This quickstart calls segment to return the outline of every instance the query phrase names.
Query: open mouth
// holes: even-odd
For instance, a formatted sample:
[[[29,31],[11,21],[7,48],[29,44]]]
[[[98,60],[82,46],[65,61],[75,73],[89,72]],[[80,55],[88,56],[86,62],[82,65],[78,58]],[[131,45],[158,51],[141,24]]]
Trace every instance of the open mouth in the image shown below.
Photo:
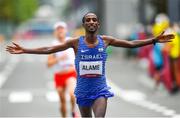
[[[95,31],[95,28],[94,27],[90,27],[89,30],[91,31]]]

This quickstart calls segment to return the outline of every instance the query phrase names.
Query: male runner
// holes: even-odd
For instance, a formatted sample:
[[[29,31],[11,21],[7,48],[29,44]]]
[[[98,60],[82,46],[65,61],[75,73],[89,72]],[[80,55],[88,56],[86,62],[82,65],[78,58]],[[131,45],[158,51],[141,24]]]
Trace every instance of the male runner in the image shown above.
[[[121,47],[130,48],[139,47],[157,43],[155,42],[163,43],[171,41],[175,36],[171,34],[167,35],[160,34],[159,36],[144,40],[136,40],[132,41],[122,40],[109,36],[103,35],[97,35],[97,32],[100,26],[99,20],[96,14],[90,12],[85,14],[82,20],[83,27],[85,28],[85,36],[81,36],[78,38],[73,38],[61,44],[56,46],[36,48],[37,49],[30,49],[24,48],[13,42],[14,46],[7,46],[7,50],[12,54],[21,54],[25,53],[32,54],[48,54],[57,52],[65,50],[69,48],[73,48],[76,55],[75,59],[75,63],[77,75],[77,83],[75,91],[75,95],[77,99],[77,103],[82,117],[92,117],[92,110],[93,110],[95,117],[104,117],[106,112],[107,100],[108,98],[113,96],[113,93],[110,92],[106,82],[105,69],[105,64],[107,56],[106,49],[109,46]]]
[[[67,89],[70,96],[71,106],[72,116],[74,117],[76,113],[75,112],[75,101],[74,90],[76,82],[76,73],[74,65],[74,59],[75,57],[73,49],[67,49],[67,50],[60,52],[55,53],[48,56],[48,58],[47,63],[48,67],[53,67],[55,71],[54,75],[54,79],[56,87],[60,100],[60,112],[63,118],[67,116],[66,103],[66,89]],[[71,37],[66,37],[67,31],[67,26],[65,22],[58,22],[54,24],[54,33],[56,40],[53,41],[53,45],[57,45],[63,43]]]

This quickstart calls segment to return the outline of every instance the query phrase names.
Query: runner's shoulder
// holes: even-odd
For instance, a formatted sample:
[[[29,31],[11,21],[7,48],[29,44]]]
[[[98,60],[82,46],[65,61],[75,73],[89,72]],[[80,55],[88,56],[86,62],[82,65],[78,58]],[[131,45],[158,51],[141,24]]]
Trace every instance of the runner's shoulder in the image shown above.
[[[100,37],[104,40],[109,40],[114,38],[112,36],[104,35],[100,35]]]
[[[108,45],[109,43],[109,41],[110,43],[113,38],[112,36],[104,35],[99,35],[105,43],[106,44]]]
[[[70,38],[66,41],[69,43],[73,45],[73,46],[77,46],[79,41],[79,37],[68,37]]]

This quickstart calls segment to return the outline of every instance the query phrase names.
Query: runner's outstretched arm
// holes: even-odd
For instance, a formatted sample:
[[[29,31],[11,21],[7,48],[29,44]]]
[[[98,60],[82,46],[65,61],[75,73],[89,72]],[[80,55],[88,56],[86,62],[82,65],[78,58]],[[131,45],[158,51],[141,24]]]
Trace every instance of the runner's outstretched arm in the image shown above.
[[[176,37],[172,34],[164,35],[163,36],[164,32],[162,32],[159,36],[148,39],[142,40],[129,41],[125,40],[121,40],[113,37],[107,36],[103,36],[105,40],[106,41],[108,42],[107,45],[116,46],[114,47],[119,47],[134,48],[139,47],[151,44],[159,43],[163,43],[170,42]]]
[[[8,46],[6,47],[6,51],[7,51],[12,54],[25,54],[23,53],[30,54],[49,54],[54,53],[56,52],[65,50],[72,47],[73,48],[74,48],[73,43],[74,45],[74,39],[70,40],[69,40],[64,43],[54,46],[48,47],[43,47],[32,49],[28,49],[21,46],[13,42],[13,45],[12,46]]]

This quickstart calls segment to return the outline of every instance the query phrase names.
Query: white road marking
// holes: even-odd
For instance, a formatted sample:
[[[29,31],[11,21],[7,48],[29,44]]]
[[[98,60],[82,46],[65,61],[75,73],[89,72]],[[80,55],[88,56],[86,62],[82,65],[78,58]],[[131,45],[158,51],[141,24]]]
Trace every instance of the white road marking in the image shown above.
[[[176,115],[171,118],[180,118],[180,114]]]
[[[123,100],[124,99],[127,101],[137,101],[144,100],[146,96],[142,93],[140,91],[134,90],[123,90],[122,92],[123,96]]]
[[[2,87],[7,80],[10,75],[15,68],[17,64],[19,61],[19,60],[18,56],[14,56],[16,57],[11,57],[9,62],[8,62],[4,68],[0,73],[0,88],[2,88]]]
[[[22,91],[20,92],[14,92],[10,93],[8,98],[9,102],[14,103],[28,103],[32,101],[33,97],[31,93],[27,91]]]
[[[5,74],[0,73],[0,89],[5,82],[7,78],[3,75]]]
[[[5,48],[4,41],[2,44],[0,41],[0,63],[4,61],[6,58],[5,52]]]
[[[52,102],[59,102],[59,97],[57,91],[48,91],[50,92],[46,92],[45,96],[47,100],[47,101]],[[70,101],[70,97],[68,93],[66,91],[65,95],[66,97],[66,101],[69,102]]]
[[[115,94],[117,96],[125,101],[129,102],[136,105],[149,109],[154,111],[162,113],[165,116],[169,116],[174,117],[172,116],[177,116],[176,111],[172,109],[170,109],[164,106],[160,105],[156,103],[154,103],[150,101],[146,100],[146,95],[143,93],[139,91],[132,90],[132,91],[130,90],[126,91],[128,90],[124,90],[116,85],[110,81],[108,81],[112,89],[112,90]]]
[[[162,111],[163,115],[168,116],[175,116],[176,114],[176,112],[175,111],[170,109],[165,109],[167,110]]]
[[[59,102],[59,97],[56,91],[50,91],[48,92],[47,92],[45,96],[46,96],[46,99],[50,102]]]

